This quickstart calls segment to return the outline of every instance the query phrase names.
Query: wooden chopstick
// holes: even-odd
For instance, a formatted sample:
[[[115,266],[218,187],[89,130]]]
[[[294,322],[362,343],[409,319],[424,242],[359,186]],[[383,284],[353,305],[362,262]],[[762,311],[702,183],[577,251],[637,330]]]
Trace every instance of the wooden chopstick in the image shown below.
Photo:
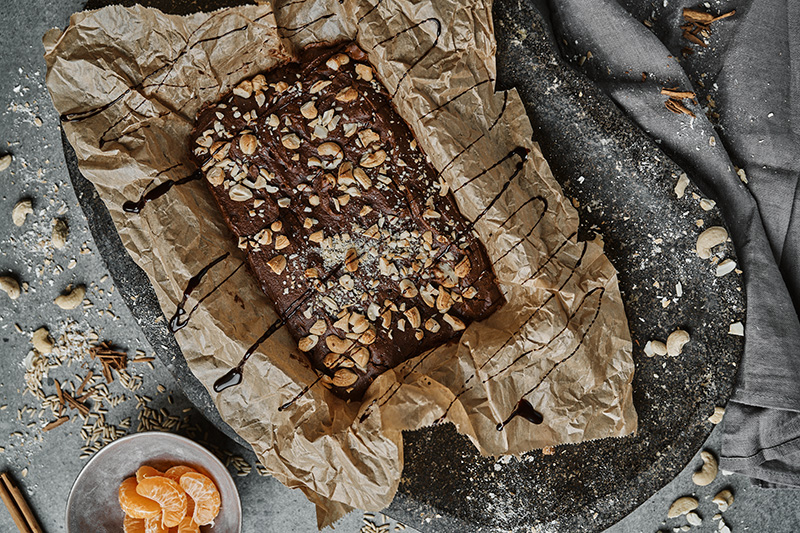
[[[5,472],[0,475],[0,494],[16,525],[21,533],[43,533],[42,529],[21,492]]]

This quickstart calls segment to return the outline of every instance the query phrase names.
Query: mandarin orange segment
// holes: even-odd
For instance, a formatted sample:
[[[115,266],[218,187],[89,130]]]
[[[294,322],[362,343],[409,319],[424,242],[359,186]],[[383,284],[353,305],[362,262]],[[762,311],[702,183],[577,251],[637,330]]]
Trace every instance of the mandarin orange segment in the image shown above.
[[[123,533],[146,533],[144,520],[140,519],[136,519],[126,515],[123,522]]]
[[[220,509],[221,499],[220,494],[212,480],[204,475],[196,472],[183,474],[180,479],[180,485],[195,503],[195,509],[193,515],[194,522],[199,525],[206,525],[211,524],[218,514]]]
[[[171,479],[177,483],[179,483],[180,478],[183,474],[197,471],[192,468],[184,465],[178,465],[170,468],[162,475],[167,478]]]
[[[136,474],[136,478],[137,482],[141,482],[144,478],[156,476],[160,476],[165,475],[158,470],[152,467],[144,465],[137,470]]]
[[[137,481],[135,477],[131,477],[122,482],[119,489],[119,503],[124,513],[132,518],[139,519],[145,519],[160,516],[161,512],[161,507],[158,502],[142,495],[137,492]]]
[[[194,508],[194,503],[190,497],[188,500],[187,514],[178,526],[177,533],[200,533],[199,527],[196,523],[193,518]]]
[[[187,499],[186,494],[179,484],[168,478],[161,476],[155,476],[143,479],[136,487],[136,492],[140,495],[158,502],[163,513],[162,524],[166,527],[173,527],[178,525],[186,514],[187,508]]]
[[[168,533],[168,529],[162,525],[162,521],[157,517],[155,518],[147,519],[144,521],[145,533]]]

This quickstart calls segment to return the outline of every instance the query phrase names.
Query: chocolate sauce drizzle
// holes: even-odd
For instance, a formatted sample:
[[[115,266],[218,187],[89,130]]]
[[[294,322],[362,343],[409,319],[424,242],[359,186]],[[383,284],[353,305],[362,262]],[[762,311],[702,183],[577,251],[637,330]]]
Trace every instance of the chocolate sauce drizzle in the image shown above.
[[[173,334],[184,328],[187,324],[192,315],[199,305],[238,272],[244,264],[243,262],[220,282],[216,285],[196,303],[194,307],[187,313],[184,308],[190,295],[200,284],[204,276],[215,266],[231,255],[227,252],[215,259],[201,270],[195,275],[189,279],[187,286],[173,316],[169,322],[169,327]]]
[[[537,425],[543,423],[543,415],[534,409],[531,403],[523,398],[518,403],[507,419],[496,426],[497,431],[501,431],[517,416],[523,418],[533,424]]]
[[[202,171],[199,170],[189,176],[176,180],[169,180],[162,183],[150,190],[142,194],[137,201],[127,201],[121,206],[125,212],[139,214],[146,204],[164,195],[174,186],[181,185],[204,178]]]
[[[415,60],[405,71],[398,81],[392,96],[393,98],[397,93],[401,84],[411,71],[416,66],[435,49],[441,36],[442,25],[440,19],[433,17],[429,17],[418,22],[390,37],[378,42],[375,46],[380,46],[398,37],[403,34],[416,28],[427,22],[434,22],[436,26],[436,36],[433,42],[428,49]],[[377,4],[359,20],[359,22],[378,5]]]

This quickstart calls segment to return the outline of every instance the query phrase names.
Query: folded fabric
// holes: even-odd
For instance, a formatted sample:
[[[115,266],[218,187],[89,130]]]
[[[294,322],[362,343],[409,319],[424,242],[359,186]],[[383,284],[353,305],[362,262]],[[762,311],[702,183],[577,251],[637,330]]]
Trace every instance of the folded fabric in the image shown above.
[[[666,0],[657,3],[643,0],[555,0],[534,2],[550,23],[565,56],[578,57],[591,51],[591,59],[584,61],[581,70],[600,86],[637,125],[650,134],[722,210],[744,274],[747,303],[744,356],[723,424],[721,468],[746,474],[764,486],[800,486],[800,234],[800,133],[796,129],[800,116],[800,4],[787,0],[742,0],[719,12],[685,0]],[[683,8],[692,8],[718,15],[736,8],[735,14],[712,23],[710,36],[696,36],[704,44],[685,38]],[[659,90],[664,86],[697,93],[698,104],[685,103],[694,116],[670,113]]]

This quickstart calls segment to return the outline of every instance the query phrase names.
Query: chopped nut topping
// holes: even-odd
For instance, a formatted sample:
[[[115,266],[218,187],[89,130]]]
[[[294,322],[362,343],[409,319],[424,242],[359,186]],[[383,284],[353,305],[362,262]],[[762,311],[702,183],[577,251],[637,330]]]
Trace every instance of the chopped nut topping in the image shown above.
[[[322,242],[324,238],[324,234],[322,230],[313,233],[309,235],[309,240],[316,243],[320,243]]]
[[[358,97],[358,92],[352,86],[347,88],[343,89],[336,95],[335,100],[342,102],[350,102],[354,100]]]
[[[240,97],[245,98],[250,98],[252,94],[253,90],[253,83],[249,80],[245,80],[240,83],[237,87],[233,89],[233,94]]]
[[[357,271],[360,261],[356,249],[352,248],[347,250],[345,260],[345,267],[349,272],[353,272]]]
[[[325,337],[326,344],[328,348],[334,353],[339,354],[344,354],[352,347],[353,343],[352,340],[344,339],[332,334]]]
[[[226,158],[228,154],[230,147],[230,142],[218,141],[211,145],[210,151],[213,155],[213,159],[220,161]]]
[[[376,152],[365,155],[361,160],[360,163],[361,166],[367,168],[372,168],[377,167],[384,163],[387,156],[384,150],[381,149]]]
[[[401,293],[405,298],[413,298],[418,295],[418,291],[413,282],[408,279],[401,280],[399,285]]]
[[[295,134],[287,134],[282,137],[281,141],[284,147],[291,150],[297,150],[300,146],[300,141],[299,137]]]
[[[304,104],[300,109],[301,114],[306,118],[310,120],[316,118],[318,114],[318,112],[313,101],[309,101]]]
[[[457,277],[462,278],[466,277],[469,273],[471,266],[469,259],[466,255],[456,266],[454,270]]]
[[[282,221],[278,220],[276,220],[270,225],[270,229],[275,232],[280,232],[282,229]]]
[[[464,330],[466,326],[461,320],[455,317],[446,313],[443,316],[444,321],[448,323],[454,331],[459,331]]]
[[[358,313],[354,313],[349,317],[349,322],[352,326],[352,331],[357,334],[363,333],[368,329],[370,325],[364,316]]]
[[[339,387],[347,387],[353,384],[357,381],[358,377],[353,371],[346,368],[339,368],[335,373],[332,382],[334,386]]]
[[[327,157],[332,157],[336,159],[342,159],[344,154],[342,149],[337,143],[333,142],[326,142],[319,145],[317,149],[320,156]]]
[[[365,370],[369,362],[370,358],[370,353],[367,347],[362,346],[358,348],[353,352],[351,356],[356,365],[361,369]]]
[[[353,175],[358,183],[362,187],[366,190],[372,186],[372,182],[366,173],[362,168],[358,167],[353,170]]]
[[[237,184],[230,188],[229,193],[229,197],[233,200],[239,202],[247,201],[253,197],[252,191],[246,187],[240,184]]]
[[[358,342],[363,345],[368,346],[374,343],[377,337],[377,332],[374,327],[370,326],[367,330],[360,334],[357,338]]]
[[[289,246],[290,243],[288,238],[284,235],[278,235],[275,239],[275,248],[276,250],[280,250]]]
[[[358,78],[363,79],[368,82],[373,81],[373,71],[371,67],[364,64],[359,63],[355,65],[355,70],[357,74]]]
[[[405,311],[404,314],[408,320],[410,325],[415,329],[420,327],[421,323],[421,317],[419,311],[416,307],[412,307],[412,308]]]
[[[367,148],[371,143],[380,141],[380,136],[371,129],[366,129],[358,132],[358,136],[364,148]]]
[[[426,320],[425,325],[425,329],[433,333],[437,333],[440,329],[440,325],[435,319],[431,318],[430,318]]]
[[[276,92],[280,93],[286,91],[289,87],[288,83],[284,81],[280,81],[275,84],[275,88]]]
[[[301,338],[298,343],[298,347],[301,351],[306,352],[310,351],[318,344],[319,337],[313,334],[308,336]]]
[[[285,268],[287,263],[286,258],[282,255],[278,255],[269,260],[267,264],[275,274],[281,274]]]
[[[445,288],[441,288],[437,297],[436,302],[436,306],[438,311],[445,313],[449,310],[452,305],[452,299],[449,292]]]
[[[220,186],[224,182],[225,176],[223,169],[219,167],[213,167],[207,171],[206,176],[209,183],[213,186]]]
[[[324,320],[318,319],[312,326],[309,330],[309,333],[319,336],[323,335],[327,329],[327,326]]]
[[[239,147],[242,152],[247,155],[252,155],[256,151],[258,143],[256,137],[251,134],[246,134],[239,138]]]
[[[326,61],[326,65],[333,70],[338,70],[342,66],[348,64],[350,60],[349,56],[345,54],[340,53],[330,58]]]

